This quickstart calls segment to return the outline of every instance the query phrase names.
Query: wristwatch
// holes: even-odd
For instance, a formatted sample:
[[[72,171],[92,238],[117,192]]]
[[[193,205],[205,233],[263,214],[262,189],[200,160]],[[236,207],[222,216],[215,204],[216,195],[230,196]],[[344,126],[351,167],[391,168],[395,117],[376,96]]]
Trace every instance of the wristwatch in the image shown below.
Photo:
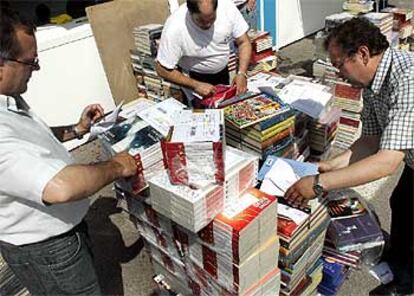
[[[237,75],[241,75],[245,77],[247,79],[248,79],[248,75],[244,72],[239,71],[237,74]]]
[[[319,181],[320,174],[316,174],[314,179],[313,188],[314,191],[317,196],[322,195],[325,191],[325,190],[322,185]]]

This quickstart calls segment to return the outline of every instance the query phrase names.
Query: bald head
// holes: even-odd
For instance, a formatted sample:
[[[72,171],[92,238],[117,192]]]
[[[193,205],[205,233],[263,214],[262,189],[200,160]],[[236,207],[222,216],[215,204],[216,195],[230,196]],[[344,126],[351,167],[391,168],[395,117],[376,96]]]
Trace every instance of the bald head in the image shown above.
[[[217,1],[219,0],[187,0],[187,5],[188,9],[191,14],[197,13],[201,13],[202,11],[206,9],[211,10],[211,9],[215,11],[217,8]]]
[[[187,6],[190,14],[193,20],[197,26],[204,30],[208,30],[214,23],[216,18],[217,0],[187,0]]]

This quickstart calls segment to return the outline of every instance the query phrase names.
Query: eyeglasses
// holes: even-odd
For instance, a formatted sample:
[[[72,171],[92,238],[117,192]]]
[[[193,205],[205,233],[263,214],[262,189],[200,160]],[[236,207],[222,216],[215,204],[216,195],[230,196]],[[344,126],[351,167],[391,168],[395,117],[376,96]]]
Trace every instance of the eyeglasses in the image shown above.
[[[333,67],[334,67],[339,70],[341,70],[341,69],[349,58],[351,57],[347,56],[346,56],[337,63],[338,62],[334,62],[332,63]]]
[[[39,58],[37,57],[30,62],[23,61],[11,58],[7,58],[4,60],[6,60],[22,64],[30,66],[34,68],[34,69],[38,69],[40,67],[39,62]]]

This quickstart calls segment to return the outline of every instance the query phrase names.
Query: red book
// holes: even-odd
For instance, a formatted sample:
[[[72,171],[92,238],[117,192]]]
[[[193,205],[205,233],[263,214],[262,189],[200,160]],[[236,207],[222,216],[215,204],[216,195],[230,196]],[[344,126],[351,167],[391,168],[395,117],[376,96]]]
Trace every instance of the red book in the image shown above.
[[[220,85],[216,85],[215,88],[215,92],[214,94],[204,98],[199,103],[207,108],[218,108],[219,104],[226,100],[233,98],[236,94],[237,88],[234,86]]]

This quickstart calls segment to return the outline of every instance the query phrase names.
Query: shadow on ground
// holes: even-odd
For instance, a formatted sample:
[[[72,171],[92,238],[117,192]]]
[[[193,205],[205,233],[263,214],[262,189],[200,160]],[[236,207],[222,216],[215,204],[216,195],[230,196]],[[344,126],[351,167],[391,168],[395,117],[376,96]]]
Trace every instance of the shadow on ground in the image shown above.
[[[124,288],[121,263],[126,263],[138,256],[143,248],[143,241],[138,235],[136,240],[129,246],[126,245],[119,229],[117,225],[111,220],[111,216],[121,213],[121,209],[116,207],[117,201],[112,197],[99,197],[93,203],[85,219],[88,224],[96,268],[102,291],[104,295],[124,295]]]

